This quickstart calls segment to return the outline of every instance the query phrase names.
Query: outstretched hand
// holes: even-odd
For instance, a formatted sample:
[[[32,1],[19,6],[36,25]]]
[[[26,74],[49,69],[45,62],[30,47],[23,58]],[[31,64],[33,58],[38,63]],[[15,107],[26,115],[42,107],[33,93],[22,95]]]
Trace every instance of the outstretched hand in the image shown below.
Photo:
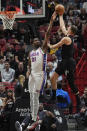
[[[51,19],[53,22],[56,18],[57,14],[54,10],[54,12],[51,17]]]

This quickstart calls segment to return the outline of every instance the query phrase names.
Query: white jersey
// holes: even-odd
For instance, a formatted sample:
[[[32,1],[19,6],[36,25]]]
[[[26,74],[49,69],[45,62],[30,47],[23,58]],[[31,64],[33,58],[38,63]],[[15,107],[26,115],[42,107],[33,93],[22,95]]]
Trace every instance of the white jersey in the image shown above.
[[[32,50],[30,53],[31,67],[31,73],[40,73],[46,71],[46,67],[47,57],[45,53],[43,52],[41,48],[36,49],[38,50]]]

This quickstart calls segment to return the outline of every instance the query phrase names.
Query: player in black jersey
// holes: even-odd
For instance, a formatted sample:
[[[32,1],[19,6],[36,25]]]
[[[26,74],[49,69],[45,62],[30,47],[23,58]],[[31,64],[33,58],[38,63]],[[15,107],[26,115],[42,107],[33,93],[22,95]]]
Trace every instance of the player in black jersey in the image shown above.
[[[65,36],[65,37],[62,38],[57,44],[53,45],[48,44],[48,45],[51,49],[53,48],[57,48],[62,47],[61,56],[62,54],[62,60],[61,62],[56,69],[51,78],[51,81],[53,90],[53,94],[52,99],[55,99],[57,86],[57,80],[60,75],[65,74],[67,78],[69,84],[72,90],[76,96],[77,104],[79,108],[80,102],[80,101],[78,89],[75,85],[74,82],[74,77],[75,65],[76,65],[75,61],[73,57],[74,53],[73,46],[74,42],[73,44],[73,38],[77,30],[77,28],[73,25],[72,25],[67,29],[69,30],[66,30],[62,14],[61,16],[59,16],[60,27]]]

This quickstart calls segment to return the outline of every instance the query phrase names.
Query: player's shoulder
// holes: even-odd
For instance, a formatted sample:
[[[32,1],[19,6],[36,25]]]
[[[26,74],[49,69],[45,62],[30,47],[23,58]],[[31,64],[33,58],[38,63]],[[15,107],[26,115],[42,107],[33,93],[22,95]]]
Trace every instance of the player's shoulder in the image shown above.
[[[70,43],[71,45],[72,41],[70,37],[68,36],[66,36],[62,38],[62,42],[69,45]]]
[[[44,52],[42,48],[40,47],[39,46],[39,50],[42,55]]]
[[[31,54],[35,52],[37,51],[33,49],[28,53]]]
[[[65,40],[70,40],[72,39],[68,36],[66,36],[61,39]]]

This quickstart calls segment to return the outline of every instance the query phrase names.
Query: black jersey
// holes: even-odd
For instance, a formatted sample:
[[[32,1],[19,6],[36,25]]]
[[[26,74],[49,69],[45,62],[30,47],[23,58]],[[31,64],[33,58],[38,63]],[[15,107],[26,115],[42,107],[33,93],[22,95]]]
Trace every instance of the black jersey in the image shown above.
[[[73,44],[74,46],[73,39],[70,35],[70,37],[72,41],[73,42],[69,45],[65,45],[65,43],[62,47],[61,56],[62,54],[62,59],[71,58],[73,57],[74,51]]]

